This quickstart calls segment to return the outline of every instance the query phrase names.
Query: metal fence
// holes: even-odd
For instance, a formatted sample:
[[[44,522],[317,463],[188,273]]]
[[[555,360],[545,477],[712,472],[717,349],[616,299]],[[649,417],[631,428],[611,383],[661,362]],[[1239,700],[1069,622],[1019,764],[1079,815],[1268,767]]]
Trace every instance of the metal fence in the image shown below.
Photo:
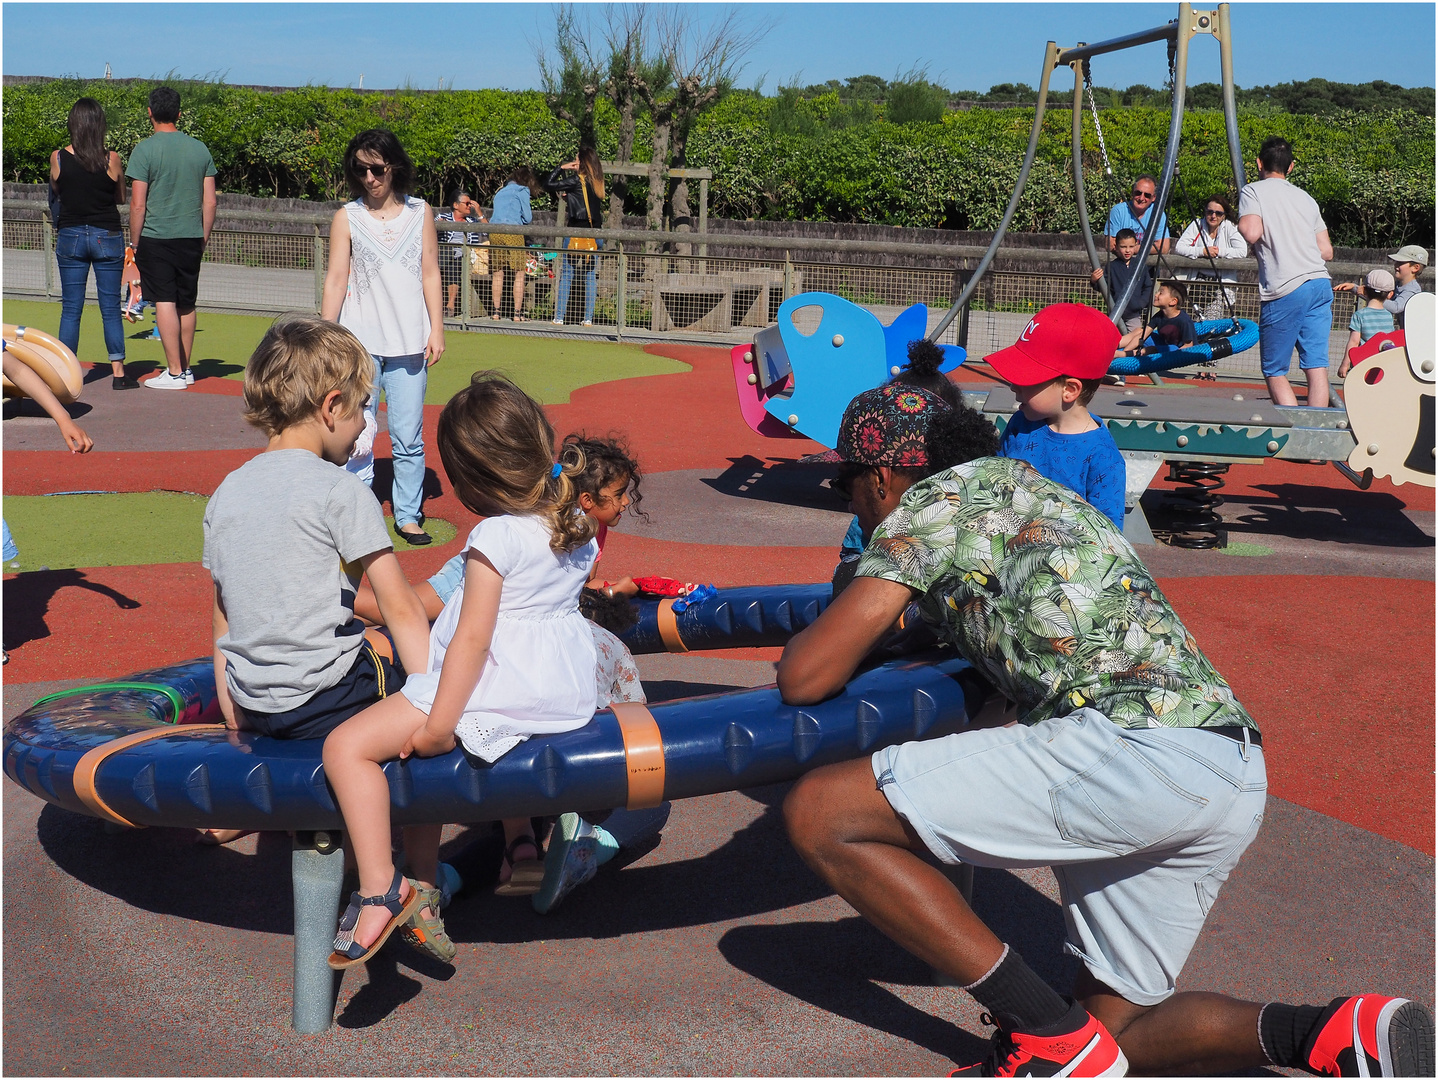
[[[754,331],[774,322],[783,299],[805,291],[831,292],[865,307],[886,323],[914,302],[928,305],[931,330],[945,314],[983,249],[880,242],[778,238],[739,233],[692,234],[581,230],[535,224],[525,228],[532,246],[522,249],[527,271],[520,312],[513,310],[514,272],[497,269],[516,249],[439,244],[447,281],[458,286],[452,326],[465,329],[518,332],[594,334],[626,340],[670,339],[732,345],[751,339]],[[214,229],[202,263],[198,303],[206,310],[263,313],[319,309],[327,258],[326,215],[222,214],[224,227]],[[973,295],[968,320],[956,319],[941,339],[965,347],[978,358],[1013,343],[1031,314],[1050,303],[1067,301],[1102,306],[1082,252],[1018,249],[987,274]],[[6,297],[59,300],[60,290],[49,221],[30,203],[7,200],[3,229],[3,290]],[[1219,317],[1231,307],[1240,318],[1258,318],[1257,287],[1247,283],[1229,284],[1227,305],[1217,283],[1190,281],[1188,310],[1194,318]],[[1354,293],[1335,294],[1329,367],[1341,361],[1355,304]],[[1258,376],[1257,349],[1218,361],[1213,369],[1229,376]],[[592,254],[564,251],[565,237],[598,237],[603,247]],[[571,278],[566,311],[556,312],[560,276],[567,261]],[[584,326],[590,273],[593,277],[592,329]],[[1169,269],[1198,265],[1167,256]],[[1042,260],[1043,270],[1024,269],[1023,261]],[[1250,260],[1234,260],[1223,268],[1253,267]],[[1362,267],[1334,266],[1335,272],[1358,274]],[[801,330],[812,330],[801,310],[796,320]],[[743,257],[716,253],[743,249]]]

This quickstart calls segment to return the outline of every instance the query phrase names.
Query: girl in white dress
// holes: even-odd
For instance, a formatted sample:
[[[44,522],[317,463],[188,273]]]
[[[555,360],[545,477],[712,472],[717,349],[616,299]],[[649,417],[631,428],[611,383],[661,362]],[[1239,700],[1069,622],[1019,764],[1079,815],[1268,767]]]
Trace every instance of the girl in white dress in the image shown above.
[[[391,851],[389,795],[381,764],[396,757],[447,754],[459,741],[467,752],[491,762],[531,735],[564,732],[588,724],[596,709],[594,637],[577,604],[598,550],[593,519],[578,510],[575,479],[585,471],[584,454],[567,451],[562,465],[553,464],[554,433],[541,407],[505,378],[483,371],[440,414],[437,442],[456,495],[467,508],[484,518],[468,538],[464,586],[449,600],[432,630],[428,671],[410,675],[402,690],[346,722],[326,739],[323,756],[326,775],[335,791],[358,866],[361,885],[341,919],[330,966],[341,969],[368,959],[398,927],[418,918],[434,927],[438,920],[424,914],[425,895],[394,868]],[[439,826],[424,851],[409,851],[411,869],[419,881],[431,881],[438,861]],[[511,858],[523,843],[535,844],[526,819],[504,822]],[[536,850],[532,870],[542,877]]]

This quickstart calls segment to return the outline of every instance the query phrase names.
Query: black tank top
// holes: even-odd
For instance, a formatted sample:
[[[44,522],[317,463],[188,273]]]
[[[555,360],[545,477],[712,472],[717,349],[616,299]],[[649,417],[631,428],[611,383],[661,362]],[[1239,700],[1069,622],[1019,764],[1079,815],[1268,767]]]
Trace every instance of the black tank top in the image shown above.
[[[121,221],[115,198],[116,181],[110,177],[105,169],[93,173],[85,169],[72,153],[62,148],[59,152],[59,178],[58,185],[61,207],[56,229],[87,225],[114,231],[120,231]]]

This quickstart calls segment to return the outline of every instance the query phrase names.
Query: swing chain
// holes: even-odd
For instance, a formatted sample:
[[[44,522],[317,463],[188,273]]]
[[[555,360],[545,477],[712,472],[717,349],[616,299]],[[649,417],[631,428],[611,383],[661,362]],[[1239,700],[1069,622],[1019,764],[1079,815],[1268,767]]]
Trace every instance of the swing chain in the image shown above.
[[[1107,151],[1103,132],[1093,93],[1093,87],[1089,60],[1086,56],[1082,61],[1082,72],[1090,109],[1092,114],[1106,176],[1113,178],[1113,172]]]

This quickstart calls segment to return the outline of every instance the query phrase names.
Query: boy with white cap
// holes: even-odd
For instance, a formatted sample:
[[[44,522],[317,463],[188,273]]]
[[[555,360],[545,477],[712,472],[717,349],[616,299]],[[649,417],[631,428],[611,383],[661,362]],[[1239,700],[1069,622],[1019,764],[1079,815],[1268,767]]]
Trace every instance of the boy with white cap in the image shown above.
[[[1402,328],[1402,317],[1408,301],[1422,291],[1417,279],[1429,263],[1428,250],[1419,245],[1409,244],[1401,247],[1387,258],[1394,263],[1393,274],[1396,281],[1393,296],[1384,302],[1383,308],[1396,317],[1398,328]],[[1336,291],[1352,291],[1361,287],[1355,283],[1342,283],[1334,287]]]

